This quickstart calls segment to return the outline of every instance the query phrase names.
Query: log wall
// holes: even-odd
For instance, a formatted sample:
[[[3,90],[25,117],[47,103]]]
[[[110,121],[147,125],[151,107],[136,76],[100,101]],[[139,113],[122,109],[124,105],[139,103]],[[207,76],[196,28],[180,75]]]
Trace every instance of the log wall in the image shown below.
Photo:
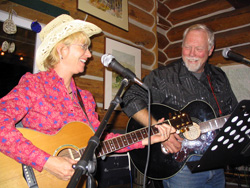
[[[244,6],[244,7],[235,9],[227,0],[184,0],[180,1],[170,0],[158,0],[158,6],[161,6],[161,9],[158,9],[158,15],[159,19],[157,29],[158,38],[159,54],[159,66],[165,65],[176,59],[181,58],[181,45],[182,35],[185,29],[193,24],[202,23],[206,25],[215,32],[215,50],[210,60],[210,64],[223,65],[235,63],[234,61],[226,59],[222,56],[222,50],[227,47],[247,57],[250,57],[250,6]]]
[[[98,106],[97,110],[101,121],[107,111],[103,109],[104,93],[104,68],[100,60],[105,51],[104,37],[106,36],[141,49],[142,54],[142,77],[146,76],[150,71],[159,66],[163,66],[176,59],[181,57],[181,43],[183,30],[194,23],[204,23],[215,31],[216,43],[216,49],[212,57],[210,62],[214,64],[226,64],[234,62],[223,59],[221,53],[224,47],[229,47],[247,57],[250,57],[250,7],[235,9],[227,0],[182,0],[178,1],[174,0],[128,0],[129,24],[129,31],[126,31],[89,14],[86,20],[97,25],[103,29],[103,33],[93,38],[92,43],[93,56],[86,68],[85,73],[76,77],[76,83],[80,88],[89,90],[94,96]],[[18,16],[20,16],[46,24],[54,17],[6,0],[0,0],[0,9],[7,12],[12,5]],[[82,19],[86,18],[86,13],[77,9],[77,0],[42,0],[45,2],[69,11],[71,16],[75,18]],[[113,113],[109,122],[116,129],[125,129],[128,119],[122,112],[117,111]]]
[[[156,30],[157,26],[156,22],[157,12],[157,4],[155,0],[128,0],[129,26],[129,31],[124,30],[89,14],[86,21],[91,22],[99,26],[103,31],[103,33],[97,36],[93,37],[92,42],[93,57],[89,62],[85,71],[84,74],[78,75],[75,79],[77,84],[80,88],[89,90],[94,96],[97,103],[97,110],[99,115],[101,121],[107,111],[103,109],[104,93],[104,68],[100,60],[105,51],[105,47],[104,40],[106,36],[141,49],[142,69],[142,78],[146,75],[154,68],[158,67],[158,46]],[[16,11],[17,15],[32,20],[36,20],[40,23],[46,24],[55,17],[46,14],[6,0],[0,0],[0,9],[4,11],[8,12],[11,6]],[[77,0],[44,0],[42,1],[68,11],[72,17],[78,19],[83,19],[86,17],[86,13],[77,9]],[[116,111],[112,115],[109,122],[116,129],[123,129],[127,126],[128,117],[120,111]]]

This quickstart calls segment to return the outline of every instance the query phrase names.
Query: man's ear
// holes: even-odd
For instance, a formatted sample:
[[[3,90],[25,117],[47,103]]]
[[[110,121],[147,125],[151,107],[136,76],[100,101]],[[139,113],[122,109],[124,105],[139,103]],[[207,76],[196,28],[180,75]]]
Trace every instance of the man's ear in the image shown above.
[[[212,46],[212,47],[209,51],[209,56],[211,56],[214,49],[214,46]]]

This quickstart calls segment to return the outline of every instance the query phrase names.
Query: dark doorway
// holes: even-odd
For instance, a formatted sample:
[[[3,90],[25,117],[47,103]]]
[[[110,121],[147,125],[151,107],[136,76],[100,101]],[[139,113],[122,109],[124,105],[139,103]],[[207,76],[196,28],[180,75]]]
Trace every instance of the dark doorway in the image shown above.
[[[13,89],[13,87],[17,85],[19,80],[20,80],[21,76],[27,72],[33,72],[34,53],[35,47],[36,37],[36,33],[31,30],[26,29],[21,27],[17,27],[17,31],[14,35],[6,34],[3,30],[3,22],[0,22],[0,42],[1,46],[0,65],[0,99]],[[15,47],[15,51],[3,49],[3,45],[2,45],[5,40],[9,45],[14,42]]]

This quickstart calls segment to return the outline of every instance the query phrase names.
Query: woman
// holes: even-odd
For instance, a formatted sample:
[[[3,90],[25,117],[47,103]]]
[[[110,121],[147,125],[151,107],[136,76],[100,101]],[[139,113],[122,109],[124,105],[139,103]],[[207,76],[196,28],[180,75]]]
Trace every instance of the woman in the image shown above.
[[[28,139],[24,138],[20,132],[15,128],[15,124],[21,120],[23,126],[43,133],[52,135],[55,134],[66,124],[73,121],[80,121],[86,123],[95,130],[99,127],[98,115],[95,111],[96,104],[92,95],[88,90],[79,90],[87,116],[85,114],[79,103],[77,95],[77,88],[72,77],[76,74],[80,73],[84,71],[86,61],[92,56],[88,48],[90,44],[90,37],[101,32],[101,29],[94,24],[79,20],[75,20],[68,15],[60,15],[43,28],[40,34],[42,42],[37,51],[36,56],[36,62],[41,72],[36,74],[26,73],[20,80],[19,84],[7,95],[0,100],[0,151],[19,162],[30,166],[39,171],[46,170],[60,179],[65,180],[69,180],[74,172],[72,165],[76,164],[76,161],[65,157],[52,156],[33,145]],[[170,128],[166,125],[158,126],[160,133],[151,137],[151,143],[154,143],[166,140],[169,136]],[[148,143],[147,139],[132,145],[128,148],[121,149],[119,152],[124,152],[133,149],[142,148]],[[105,139],[108,139],[117,136],[110,132]]]

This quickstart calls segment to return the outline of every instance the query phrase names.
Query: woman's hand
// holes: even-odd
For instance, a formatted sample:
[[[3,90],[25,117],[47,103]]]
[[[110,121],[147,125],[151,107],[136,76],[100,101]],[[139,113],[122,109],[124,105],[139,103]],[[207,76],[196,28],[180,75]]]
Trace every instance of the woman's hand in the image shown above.
[[[45,164],[43,168],[45,170],[49,172],[58,178],[65,181],[70,180],[74,173],[74,168],[73,170],[72,165],[76,164],[78,162],[74,160],[66,157],[60,157],[50,156],[46,163]]]
[[[157,122],[162,124],[156,125],[155,126],[157,129],[158,127],[159,133],[151,136],[151,144],[157,143],[159,142],[163,142],[169,139],[171,134],[174,134],[176,132],[175,128],[165,123],[161,123],[164,121],[164,118],[161,119]],[[148,138],[147,138],[143,140],[142,141],[142,145],[148,145]]]

